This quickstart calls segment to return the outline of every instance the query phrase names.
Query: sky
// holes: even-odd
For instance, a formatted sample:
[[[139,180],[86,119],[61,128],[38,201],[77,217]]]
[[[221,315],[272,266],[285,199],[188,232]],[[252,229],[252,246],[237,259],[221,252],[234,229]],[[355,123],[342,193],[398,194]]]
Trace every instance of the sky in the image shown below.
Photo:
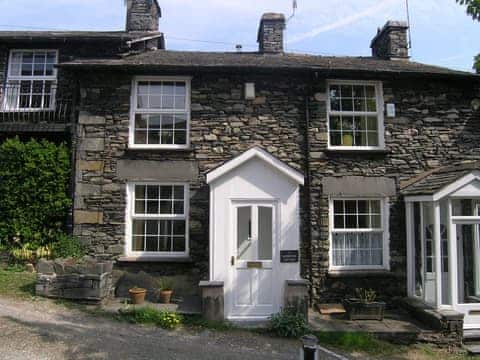
[[[406,20],[406,0],[297,0],[298,8],[295,15],[288,23],[286,34],[286,51],[324,55],[370,56],[370,42],[377,30],[388,20]],[[265,12],[281,12],[289,16],[292,12],[292,0],[159,0],[163,15],[160,21],[160,31],[165,32],[167,50],[235,51],[235,44],[242,44],[245,52],[257,50],[256,38],[260,16]],[[474,56],[480,52],[480,22],[475,22],[465,14],[465,9],[453,0],[410,0],[410,11],[412,42],[411,56],[414,61],[471,71]],[[0,30],[122,30],[125,25],[125,11],[124,0],[0,0]]]

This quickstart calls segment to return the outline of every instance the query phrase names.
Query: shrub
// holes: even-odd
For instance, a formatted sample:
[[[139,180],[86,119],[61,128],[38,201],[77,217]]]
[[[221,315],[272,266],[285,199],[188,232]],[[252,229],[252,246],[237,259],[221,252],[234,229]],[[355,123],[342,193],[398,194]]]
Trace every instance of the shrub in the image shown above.
[[[57,145],[46,140],[22,142],[17,138],[7,140],[0,145],[0,207],[0,243],[6,244],[10,248],[21,248],[28,243],[30,247],[36,248],[47,245],[55,241],[62,228],[72,201],[68,195],[68,188],[70,176],[70,161],[68,148],[63,144]]]
[[[133,323],[149,324],[153,324],[166,329],[170,329],[174,328],[180,324],[182,320],[182,317],[176,313],[168,311],[154,309],[154,308],[145,307],[145,308],[134,309],[129,309],[121,311],[121,318]]]
[[[82,258],[85,254],[85,249],[83,245],[79,241],[76,237],[62,233],[58,233],[56,240],[51,247],[51,258],[67,258],[71,257],[76,258]]]
[[[273,314],[270,318],[269,330],[278,336],[283,337],[294,338],[298,338],[306,334],[309,330],[308,324],[302,315],[296,311],[292,309],[283,309],[281,313]]]

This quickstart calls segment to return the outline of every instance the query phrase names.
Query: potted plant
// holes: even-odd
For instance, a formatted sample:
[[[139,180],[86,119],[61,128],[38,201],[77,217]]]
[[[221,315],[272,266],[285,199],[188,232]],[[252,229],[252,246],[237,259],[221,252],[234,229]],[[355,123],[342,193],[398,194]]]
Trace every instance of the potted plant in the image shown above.
[[[166,279],[164,278],[160,280],[159,285],[159,299],[160,303],[166,304],[170,303],[173,291],[173,283],[170,279]]]
[[[139,305],[144,303],[146,292],[147,294],[147,290],[143,288],[136,287],[129,289],[129,293],[132,305],[133,304]]]
[[[382,321],[384,317],[384,313],[386,304],[384,302],[376,301],[377,295],[375,291],[371,289],[356,289],[356,298],[348,298],[344,300],[344,306],[347,312],[347,314],[350,320],[377,320]]]

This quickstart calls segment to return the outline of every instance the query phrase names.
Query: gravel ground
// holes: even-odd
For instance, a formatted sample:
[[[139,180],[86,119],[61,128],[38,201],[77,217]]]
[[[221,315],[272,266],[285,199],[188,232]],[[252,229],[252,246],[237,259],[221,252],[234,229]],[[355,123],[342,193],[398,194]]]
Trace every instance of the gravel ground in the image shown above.
[[[45,300],[29,302],[0,298],[0,357],[4,360],[30,359],[41,360],[74,359],[164,359],[187,360],[226,359],[252,360],[261,359],[299,359],[299,345],[297,341],[272,338],[242,331],[219,332],[206,330],[197,333],[182,330],[168,331],[153,327],[133,325],[87,314],[78,310],[68,309]],[[320,359],[336,359],[325,353]]]

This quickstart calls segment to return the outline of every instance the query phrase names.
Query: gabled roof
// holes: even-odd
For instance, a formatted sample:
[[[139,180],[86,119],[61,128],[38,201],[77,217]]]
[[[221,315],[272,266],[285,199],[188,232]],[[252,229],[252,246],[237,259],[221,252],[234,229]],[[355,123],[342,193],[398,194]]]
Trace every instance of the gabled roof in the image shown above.
[[[460,71],[409,61],[387,60],[371,57],[346,57],[322,56],[287,53],[274,54],[255,52],[248,53],[228,52],[169,51],[165,50],[158,50],[125,57],[121,59],[101,59],[77,60],[61,64],[62,67],[79,68],[109,68],[118,69],[123,68],[148,69],[210,69],[214,70],[223,69],[242,69],[291,70],[306,70],[331,73],[344,71],[349,72],[359,72],[384,74],[416,74],[437,76],[464,77],[480,80],[480,76],[469,72]]]
[[[304,185],[304,176],[300,173],[259,147],[254,147],[211,171],[207,175],[207,185],[225,175],[234,169],[255,158],[262,160],[292,180],[300,185]]]
[[[480,172],[480,161],[476,161],[474,162],[464,162],[435,169],[424,173],[408,181],[404,182],[400,185],[401,189],[401,194],[406,197],[413,196],[435,195],[450,185],[472,173],[474,174]]]

